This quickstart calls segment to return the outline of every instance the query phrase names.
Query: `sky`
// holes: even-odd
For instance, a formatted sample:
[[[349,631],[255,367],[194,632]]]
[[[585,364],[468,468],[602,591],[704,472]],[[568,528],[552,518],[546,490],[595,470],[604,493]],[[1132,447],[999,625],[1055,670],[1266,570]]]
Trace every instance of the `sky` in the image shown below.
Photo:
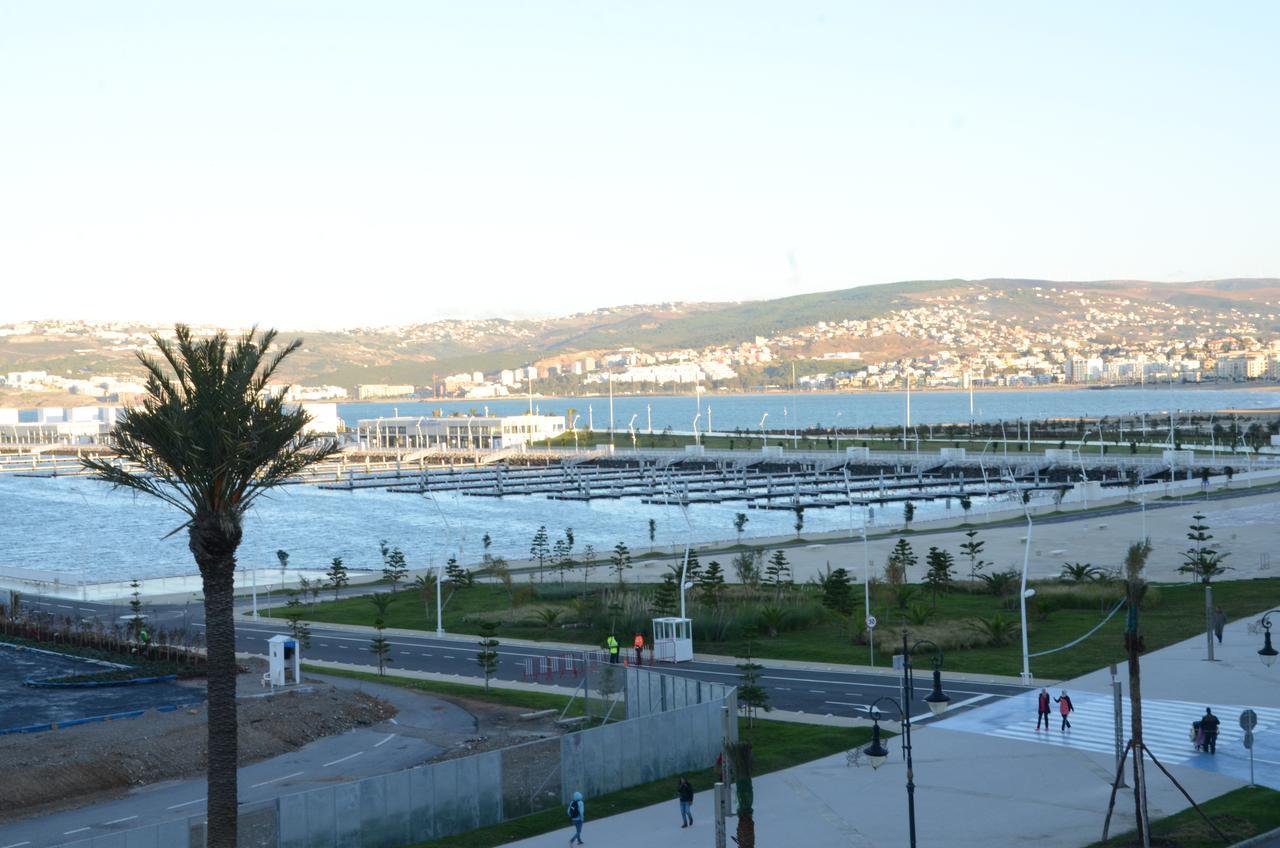
[[[454,317],[553,315],[624,303],[754,299],[908,279],[1008,277],[1178,280],[1280,275],[1280,239],[1275,238],[1280,139],[1280,3],[1152,2],[542,2],[39,2],[0,2],[0,322],[49,317],[272,324],[293,328],[389,324]]]

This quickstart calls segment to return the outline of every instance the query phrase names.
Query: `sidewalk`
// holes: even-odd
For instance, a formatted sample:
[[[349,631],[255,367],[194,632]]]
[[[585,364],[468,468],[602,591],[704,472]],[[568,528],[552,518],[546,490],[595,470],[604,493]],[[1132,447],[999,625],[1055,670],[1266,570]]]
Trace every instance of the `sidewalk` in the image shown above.
[[[1077,748],[1056,731],[1037,740],[1005,737],[981,730],[949,728],[951,721],[981,722],[985,716],[995,726],[1015,699],[1004,700],[913,731],[917,832],[921,845],[946,845],[950,848],[1038,845],[1076,848],[1099,840],[1114,772],[1114,757],[1108,748],[1097,752],[1083,737]],[[846,766],[843,754],[755,779],[757,841],[760,845],[849,846],[856,848],[899,848],[907,843],[907,804],[900,736],[890,740],[891,759],[879,769]],[[1262,637],[1246,633],[1247,620],[1228,625],[1217,663],[1204,662],[1204,637],[1196,637],[1142,658],[1144,699],[1192,702],[1195,709],[1222,704],[1224,739],[1216,760],[1206,755],[1186,756],[1184,764],[1165,764],[1196,800],[1205,800],[1244,785],[1244,780],[1211,769],[1241,754],[1239,742],[1227,741],[1225,731],[1236,726],[1237,715],[1224,711],[1227,704],[1273,709],[1280,701],[1280,668],[1267,669],[1256,656]],[[619,848],[649,848],[656,840],[667,846],[713,846],[714,826],[710,793],[700,793],[694,803],[695,827],[681,830],[672,779],[672,802],[596,821],[590,818],[591,802],[587,799],[586,843]],[[1149,810],[1154,819],[1173,814],[1189,805],[1155,767],[1149,767]],[[1105,670],[1056,687],[1085,693],[1109,693],[1109,676]],[[1133,828],[1132,791],[1120,790],[1111,833]],[[1258,724],[1256,755],[1280,748],[1280,722]],[[563,844],[568,837],[567,829],[511,844],[525,848]],[[1280,770],[1272,765],[1271,785],[1280,789]],[[1034,712],[1020,718],[1027,728],[1033,727]],[[1077,715],[1076,729],[1087,729]]]

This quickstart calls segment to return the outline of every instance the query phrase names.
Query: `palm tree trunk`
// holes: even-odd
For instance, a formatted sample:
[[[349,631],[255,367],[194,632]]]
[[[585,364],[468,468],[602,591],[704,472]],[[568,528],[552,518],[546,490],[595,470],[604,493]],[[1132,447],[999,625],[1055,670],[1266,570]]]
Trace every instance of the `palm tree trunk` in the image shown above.
[[[237,841],[238,790],[237,785],[238,753],[236,692],[237,663],[235,655],[234,586],[235,554],[205,560],[197,556],[203,578],[205,611],[206,615],[208,750],[207,776],[208,848],[235,848]]]

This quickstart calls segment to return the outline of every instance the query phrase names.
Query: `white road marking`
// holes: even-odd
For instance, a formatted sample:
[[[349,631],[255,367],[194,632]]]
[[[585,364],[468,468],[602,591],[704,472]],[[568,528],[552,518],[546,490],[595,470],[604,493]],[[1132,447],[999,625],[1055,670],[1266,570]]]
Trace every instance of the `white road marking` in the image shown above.
[[[90,830],[90,827],[86,826],[64,832],[64,835],[70,835]]]
[[[299,771],[294,773],[264,781],[253,785],[249,788],[256,788],[296,777],[302,775],[304,771]]]
[[[812,690],[812,689],[808,691],[812,694],[826,694],[826,690]]]
[[[451,655],[444,655],[445,660],[446,659],[455,659],[455,656]]]
[[[421,653],[420,656],[425,657],[431,657],[432,655],[428,653]]]
[[[13,843],[6,846],[2,846],[2,848],[21,848],[21,846],[31,845],[30,841],[22,841],[24,842]]]
[[[137,815],[134,815],[126,817],[106,822],[104,826],[108,826],[118,824],[136,819],[140,816]]]
[[[194,800],[173,805],[166,808],[168,810],[172,810],[203,802],[207,799],[204,798],[200,798]]]
[[[323,764],[323,767],[328,767],[353,759],[365,753],[362,750],[361,752],[357,752],[342,758]]]
[[[393,734],[388,734],[388,736],[374,745],[373,747],[375,748],[379,747],[394,738],[397,734],[391,733]]]
[[[389,722],[395,725],[399,725],[397,719],[393,717],[393,718],[388,719]]]

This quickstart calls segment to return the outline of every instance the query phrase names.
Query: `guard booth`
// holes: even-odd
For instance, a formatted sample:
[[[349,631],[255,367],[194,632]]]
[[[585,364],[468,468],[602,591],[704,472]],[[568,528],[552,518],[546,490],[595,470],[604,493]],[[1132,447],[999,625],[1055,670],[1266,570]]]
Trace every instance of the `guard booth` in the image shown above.
[[[654,655],[658,661],[675,662],[692,661],[693,655],[692,620],[688,618],[676,617],[664,617],[652,619],[653,633]]]
[[[282,635],[275,635],[268,640],[269,649],[268,654],[269,669],[262,679],[263,686],[273,687],[293,685],[300,683],[300,670],[301,662],[299,644],[294,638]]]

